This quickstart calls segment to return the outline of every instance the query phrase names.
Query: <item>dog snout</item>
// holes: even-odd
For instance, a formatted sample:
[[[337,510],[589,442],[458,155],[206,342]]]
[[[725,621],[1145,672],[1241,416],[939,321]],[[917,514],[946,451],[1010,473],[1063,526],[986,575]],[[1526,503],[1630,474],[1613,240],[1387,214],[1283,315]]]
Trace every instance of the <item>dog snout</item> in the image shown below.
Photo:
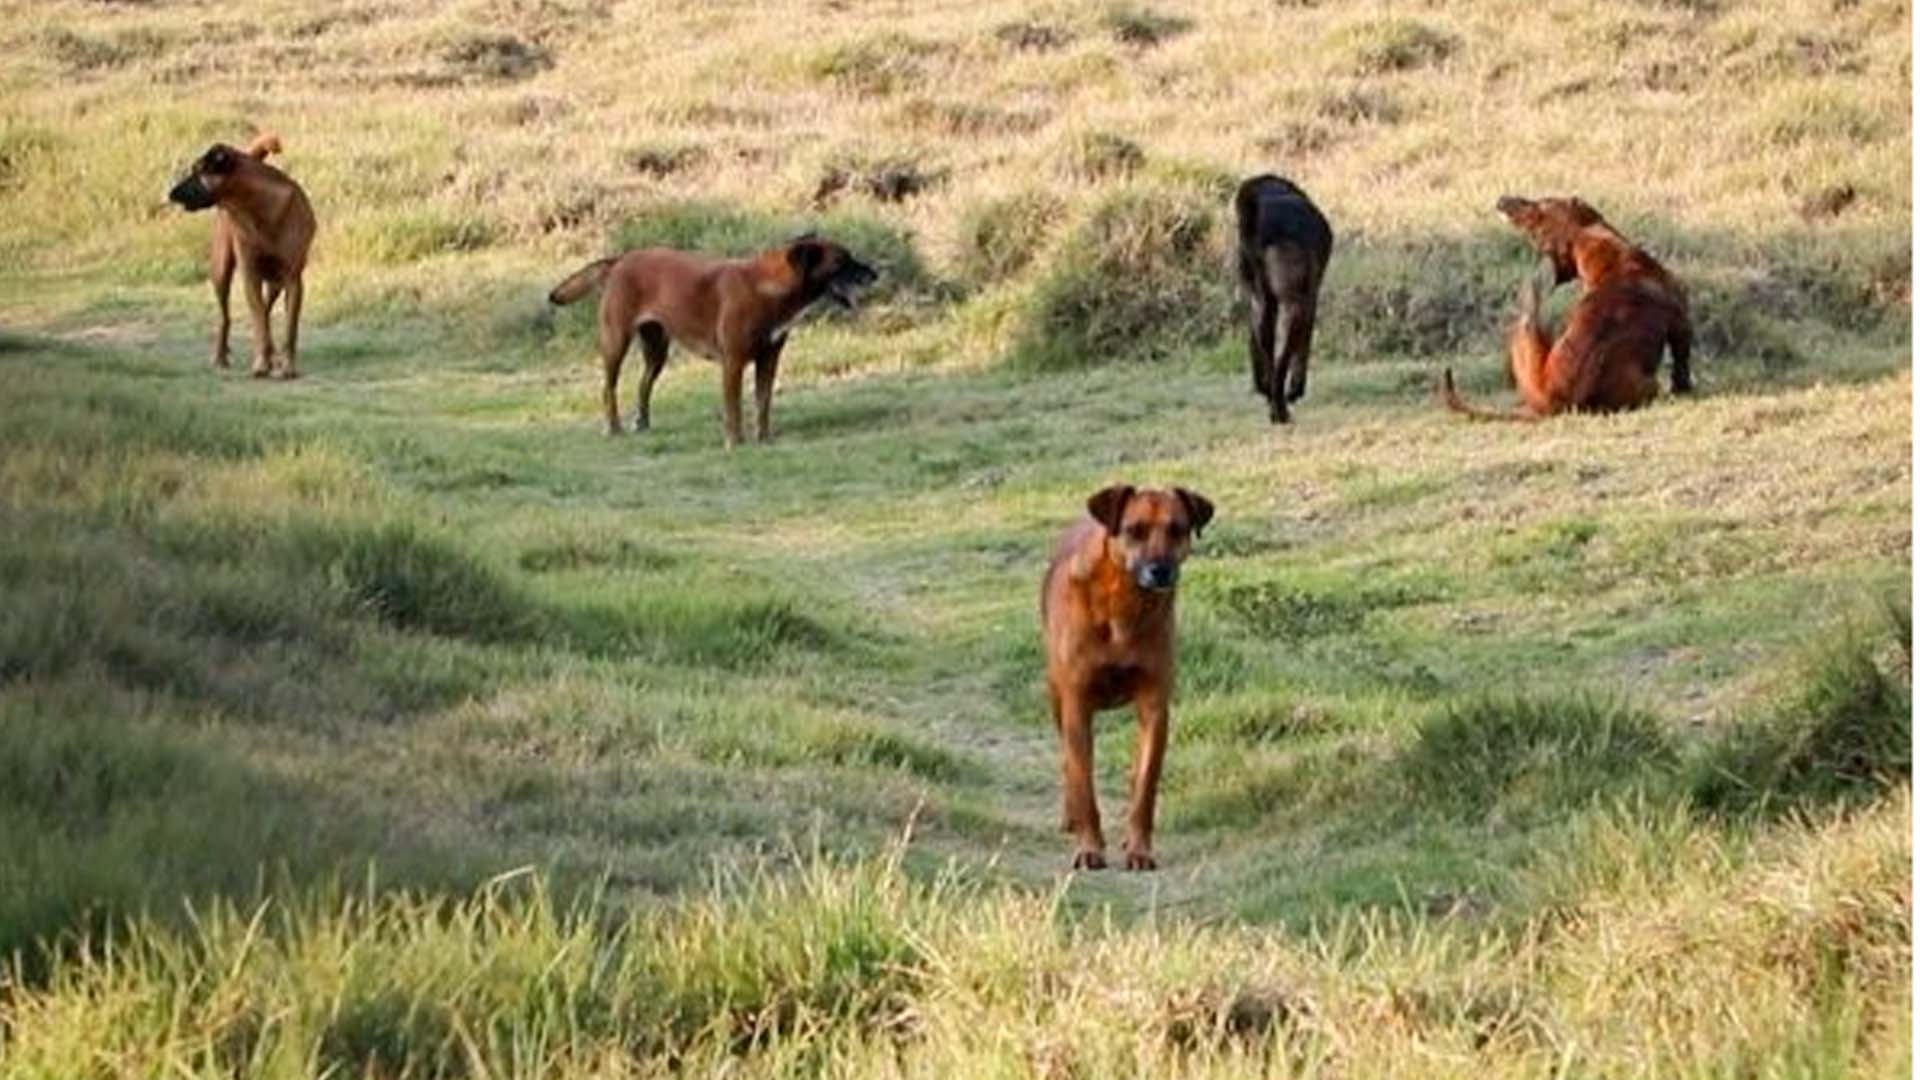
[[[200,210],[212,205],[213,198],[197,175],[191,175],[176,184],[168,194],[168,200],[190,210]]]
[[[1167,590],[1176,587],[1179,575],[1179,564],[1171,560],[1151,560],[1141,564],[1137,574],[1138,584],[1143,588],[1151,590]]]

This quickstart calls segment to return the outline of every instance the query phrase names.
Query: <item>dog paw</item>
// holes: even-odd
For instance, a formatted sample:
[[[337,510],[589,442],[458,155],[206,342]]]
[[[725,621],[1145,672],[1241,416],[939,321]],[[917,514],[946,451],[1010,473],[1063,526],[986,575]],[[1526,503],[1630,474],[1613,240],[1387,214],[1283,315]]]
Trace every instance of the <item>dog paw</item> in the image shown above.
[[[1304,383],[1301,384],[1289,386],[1286,397],[1289,404],[1295,403],[1301,400],[1307,391]]]
[[[281,368],[275,372],[275,376],[284,381],[289,381],[298,379],[301,375],[296,369],[288,368]]]
[[[1074,856],[1072,863],[1072,870],[1103,870],[1108,866],[1103,852],[1089,849],[1077,851]]]
[[[1126,856],[1125,867],[1127,871],[1153,871],[1157,869],[1157,862],[1150,852],[1143,851],[1129,851]]]
[[[257,379],[264,379],[269,377],[272,373],[270,367],[260,366],[255,366],[250,369],[250,376]]]

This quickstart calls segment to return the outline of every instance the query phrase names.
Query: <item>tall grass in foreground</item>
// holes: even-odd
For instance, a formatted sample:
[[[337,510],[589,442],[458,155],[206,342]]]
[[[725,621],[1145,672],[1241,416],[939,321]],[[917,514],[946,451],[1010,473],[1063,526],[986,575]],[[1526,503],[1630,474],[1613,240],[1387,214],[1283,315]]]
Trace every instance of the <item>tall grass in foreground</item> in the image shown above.
[[[1677,827],[1671,814],[1628,806],[1599,810],[1531,885],[1555,895],[1542,914],[1512,927],[1377,914],[1344,918],[1303,937],[1152,921],[1124,929],[1063,919],[1055,896],[985,886],[950,875],[919,882],[901,871],[902,843],[887,856],[851,862],[813,854],[793,873],[733,876],[669,907],[624,914],[600,899],[564,907],[540,880],[505,875],[461,900],[333,886],[253,909],[214,903],[182,927],[137,921],[117,946],[71,938],[49,980],[0,997],[4,1076],[547,1076],[626,1075],[1066,1076],[1521,1075],[1659,1076],[1906,1075],[1910,900],[1909,796],[1903,788],[1854,815],[1802,822],[1758,836]]]

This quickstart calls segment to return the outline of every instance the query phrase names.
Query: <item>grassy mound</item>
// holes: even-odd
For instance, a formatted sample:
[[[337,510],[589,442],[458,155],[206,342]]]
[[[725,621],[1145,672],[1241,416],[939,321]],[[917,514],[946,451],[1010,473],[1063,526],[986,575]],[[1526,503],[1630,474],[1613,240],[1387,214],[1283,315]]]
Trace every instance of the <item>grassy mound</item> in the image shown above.
[[[1031,368],[1054,369],[1120,361],[1162,359],[1214,341],[1224,332],[1229,299],[1219,208],[1213,200],[1186,191],[1139,187],[1121,190],[1099,201],[1054,250],[1019,316],[1020,326],[1010,352],[1014,362]]]

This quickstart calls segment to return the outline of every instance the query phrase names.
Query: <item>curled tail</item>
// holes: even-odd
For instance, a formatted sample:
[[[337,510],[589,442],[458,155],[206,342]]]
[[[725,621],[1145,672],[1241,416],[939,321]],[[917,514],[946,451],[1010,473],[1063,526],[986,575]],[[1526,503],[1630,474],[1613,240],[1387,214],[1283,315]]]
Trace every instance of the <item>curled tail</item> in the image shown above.
[[[273,154],[285,152],[283,145],[277,134],[272,132],[262,132],[248,146],[245,152],[259,160],[264,160]]]
[[[1450,367],[1443,369],[1440,382],[1439,395],[1446,406],[1451,410],[1476,420],[1489,421],[1536,422],[1542,418],[1527,412],[1496,412],[1477,408],[1465,402],[1457,392]]]
[[[618,257],[607,257],[590,263],[565,279],[553,288],[548,295],[549,302],[556,305],[570,304],[599,288]]]

